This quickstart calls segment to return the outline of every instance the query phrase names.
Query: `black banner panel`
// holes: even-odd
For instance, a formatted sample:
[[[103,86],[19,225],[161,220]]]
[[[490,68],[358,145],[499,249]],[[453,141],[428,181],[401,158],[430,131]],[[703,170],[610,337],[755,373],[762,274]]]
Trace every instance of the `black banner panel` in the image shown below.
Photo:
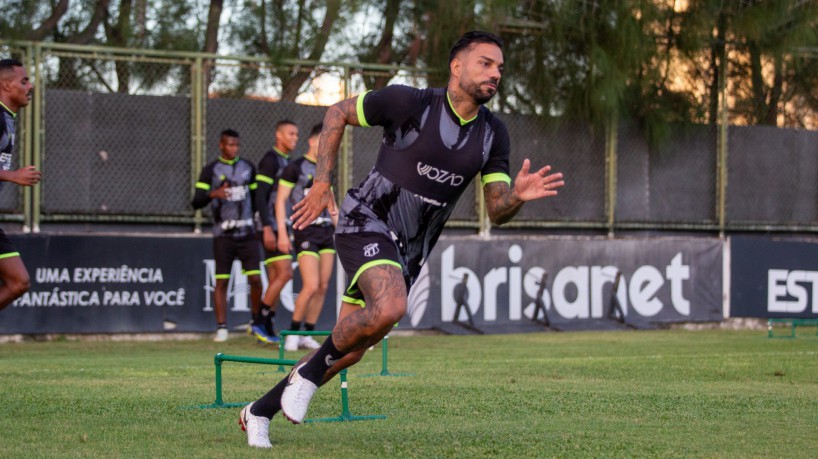
[[[818,318],[818,243],[814,242],[780,240],[768,237],[730,237],[731,269],[731,300],[730,317],[781,318]]]
[[[476,237],[442,237],[425,265],[409,295],[408,311],[398,327],[448,330],[462,326],[489,333],[540,330],[547,321],[554,328],[604,328],[620,322],[640,328],[665,322],[722,321],[722,242],[715,238],[681,239],[672,238],[621,240],[574,238],[501,237],[487,240]],[[206,332],[215,330],[212,293],[216,281],[210,237],[161,237],[28,235],[12,237],[31,275],[32,289],[0,313],[0,333],[73,333]],[[249,288],[237,260],[234,265],[229,287],[228,324],[231,329],[244,328],[250,319]],[[288,327],[300,283],[295,266],[296,279],[285,287],[276,317],[279,329]],[[329,329],[334,325],[337,312],[337,291],[344,286],[333,277],[317,329]]]

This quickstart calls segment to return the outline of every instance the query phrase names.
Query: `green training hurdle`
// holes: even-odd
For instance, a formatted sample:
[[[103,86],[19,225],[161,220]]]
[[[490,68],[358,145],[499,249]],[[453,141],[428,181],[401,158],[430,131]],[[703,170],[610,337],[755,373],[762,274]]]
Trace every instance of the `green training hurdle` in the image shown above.
[[[768,338],[796,338],[796,327],[818,327],[818,319],[814,318],[769,318],[767,324],[768,334]],[[776,335],[774,332],[774,327],[776,324],[783,325],[789,325],[790,331],[790,335]],[[818,330],[816,330],[816,336],[818,336]]]
[[[412,376],[412,373],[390,373],[388,369],[388,343],[389,335],[386,335],[381,342],[382,350],[382,369],[380,373],[362,375],[361,377],[386,376],[396,377],[405,376]]]
[[[329,336],[332,332],[328,330],[318,331],[308,331],[282,330],[278,332],[280,337],[279,342],[279,359],[284,359],[284,343],[286,336],[290,335],[307,336]],[[280,372],[285,372],[283,365],[279,365],[278,370]]]
[[[389,336],[387,334],[381,342],[382,348],[382,369],[380,373],[362,375],[361,377],[384,376],[391,376],[395,377],[400,376],[411,376],[414,374],[408,373],[390,373],[388,369],[388,340]],[[284,359],[284,347],[281,343],[285,340],[286,336],[290,335],[307,336],[329,336],[332,331],[305,331],[283,330],[279,332],[280,337],[279,348],[279,359]],[[279,365],[278,372],[285,372],[283,365]]]
[[[207,405],[198,406],[198,408],[204,409],[213,408],[220,408],[243,407],[250,402],[230,403],[224,402],[222,388],[222,363],[228,361],[243,363],[274,365],[282,365],[294,366],[298,361],[294,360],[262,358],[258,357],[238,356],[226,355],[218,352],[214,357],[216,394],[214,403]],[[352,415],[349,406],[348,389],[348,385],[346,377],[347,371],[343,370],[339,372],[341,383],[341,397],[342,411],[340,415],[335,417],[308,419],[304,422],[331,422],[365,420],[378,419],[386,419],[385,415],[368,415],[360,416]]]

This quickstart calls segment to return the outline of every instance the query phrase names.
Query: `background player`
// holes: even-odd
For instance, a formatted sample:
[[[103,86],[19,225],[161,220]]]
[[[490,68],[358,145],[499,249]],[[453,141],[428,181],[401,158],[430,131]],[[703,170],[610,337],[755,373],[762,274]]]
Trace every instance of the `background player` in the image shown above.
[[[290,251],[282,252],[277,249],[277,228],[275,208],[278,180],[289,162],[291,152],[295,149],[299,136],[299,129],[293,121],[285,119],[277,122],[275,132],[275,144],[272,150],[268,151],[259,162],[257,199],[260,220],[262,227],[262,242],[265,253],[265,263],[268,279],[268,286],[262,299],[262,303],[258,317],[254,317],[254,325],[250,330],[260,339],[266,338],[272,341],[278,341],[275,331],[274,318],[281,291],[292,278],[292,256]],[[288,235],[288,230],[285,225],[284,235]],[[290,224],[288,218],[285,223]]]
[[[12,171],[12,155],[14,150],[16,117],[22,107],[27,106],[32,99],[33,87],[22,63],[14,59],[0,60],[0,159],[0,185],[4,182],[11,182],[23,186],[33,186],[41,180],[41,173],[33,166],[26,166]],[[16,248],[5,233],[0,229],[0,287],[0,311],[29,290],[30,284],[29,274]]]
[[[305,228],[293,231],[295,247],[302,283],[302,287],[296,299],[290,330],[300,330],[302,323],[306,331],[313,331],[322,310],[335,259],[334,226],[337,221],[337,213],[325,210]],[[290,205],[298,202],[308,194],[313,184],[316,166],[316,158],[322,124],[313,127],[308,140],[309,150],[300,158],[290,163],[278,181],[278,191],[276,203],[276,220],[278,224],[278,249],[283,253],[289,253],[292,249],[290,240],[286,233],[287,210]],[[287,335],[284,346],[286,351],[294,351],[300,348],[309,349],[316,349],[321,345],[310,336]]]
[[[196,189],[192,202],[193,208],[198,209],[210,203],[213,221],[213,246],[216,269],[216,277],[214,293],[214,306],[217,324],[217,329],[214,341],[221,342],[228,340],[227,319],[227,288],[234,259],[239,258],[250,285],[251,306],[254,316],[258,314],[261,299],[260,256],[253,218],[255,213],[253,195],[256,188],[256,172],[253,164],[238,157],[240,142],[238,133],[230,128],[221,133],[219,142],[220,154],[218,158],[204,167],[196,184]]]

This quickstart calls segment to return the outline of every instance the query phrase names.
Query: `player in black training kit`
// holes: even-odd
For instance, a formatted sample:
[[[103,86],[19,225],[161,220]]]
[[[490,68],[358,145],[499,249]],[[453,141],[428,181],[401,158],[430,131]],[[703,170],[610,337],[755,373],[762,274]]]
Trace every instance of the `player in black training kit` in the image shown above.
[[[296,299],[290,329],[297,332],[303,325],[306,331],[313,331],[322,310],[330,278],[335,261],[334,226],[337,220],[337,212],[331,214],[325,210],[306,228],[294,231],[294,242],[301,275],[302,287]],[[278,247],[280,251],[289,253],[292,249],[290,240],[286,233],[287,205],[299,202],[310,192],[316,167],[316,158],[322,125],[318,124],[312,129],[308,142],[309,150],[300,158],[290,163],[280,177],[276,205],[276,220],[278,224]],[[310,336],[287,335],[283,348],[288,351],[295,351],[300,348],[313,349],[320,347],[319,343]]]
[[[336,235],[336,248],[349,280],[336,326],[320,348],[302,359],[278,385],[240,412],[240,424],[248,431],[248,445],[269,448],[269,420],[279,409],[290,422],[302,423],[315,390],[343,369],[358,362],[367,348],[379,342],[406,313],[407,293],[440,234],[461,192],[480,173],[489,217],[496,225],[509,221],[526,201],[557,195],[557,189],[565,184],[560,173],[549,174],[550,165],[530,173],[530,160],[526,159],[512,186],[508,171],[509,139],[505,125],[484,106],[496,93],[503,70],[502,40],[486,32],[469,32],[459,39],[450,52],[450,78],[446,89],[418,89],[394,85],[331,105],[325,117],[313,187],[304,200],[294,206],[293,228],[302,230],[333,202],[330,181],[345,126],[382,126],[384,134],[376,165],[357,189],[350,190],[342,204]]]
[[[0,60],[0,182],[11,182],[23,186],[33,186],[41,180],[41,173],[32,166],[27,166],[12,171],[12,159],[15,137],[15,121],[20,109],[28,105],[32,97],[33,87],[21,62],[13,59]],[[30,277],[19,253],[6,234],[0,229],[0,300],[0,310],[28,291],[30,284]]]
[[[254,325],[251,329],[258,339],[265,337],[272,341],[278,341],[274,327],[274,318],[281,291],[292,278],[292,254],[288,251],[278,251],[277,244],[278,228],[275,209],[276,198],[279,178],[289,163],[290,153],[294,150],[299,138],[298,128],[292,120],[281,120],[276,124],[275,135],[275,146],[265,154],[259,163],[257,199],[259,218],[262,228],[262,242],[265,252],[265,263],[268,279],[268,286],[263,296],[259,316],[254,319]],[[289,235],[285,224],[283,235]]]
[[[235,130],[227,129],[221,133],[219,145],[220,153],[218,159],[205,166],[200,175],[192,202],[193,208],[198,209],[210,203],[213,217],[213,245],[216,270],[216,283],[214,291],[214,306],[217,324],[217,330],[214,341],[221,342],[228,340],[227,319],[227,290],[234,259],[239,259],[250,286],[251,307],[254,316],[258,314],[261,300],[260,255],[254,220],[255,209],[253,197],[256,187],[256,172],[253,164],[238,157],[240,145],[239,136]]]

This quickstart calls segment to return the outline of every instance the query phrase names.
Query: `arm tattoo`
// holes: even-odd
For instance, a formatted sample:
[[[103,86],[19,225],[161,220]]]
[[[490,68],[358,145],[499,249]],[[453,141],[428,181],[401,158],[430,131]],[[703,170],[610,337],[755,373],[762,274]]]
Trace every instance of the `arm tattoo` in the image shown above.
[[[484,186],[484,194],[487,212],[492,222],[499,225],[503,224],[511,220],[518,212],[522,208],[523,201],[517,198],[507,184],[503,182],[492,182]]]
[[[359,122],[357,117],[356,104],[356,98],[351,98],[340,102],[330,107],[325,116],[322,130],[319,142],[319,149],[317,155],[317,162],[315,177],[315,181],[330,183],[332,172],[336,166],[338,153],[346,126],[351,125],[358,126]]]

